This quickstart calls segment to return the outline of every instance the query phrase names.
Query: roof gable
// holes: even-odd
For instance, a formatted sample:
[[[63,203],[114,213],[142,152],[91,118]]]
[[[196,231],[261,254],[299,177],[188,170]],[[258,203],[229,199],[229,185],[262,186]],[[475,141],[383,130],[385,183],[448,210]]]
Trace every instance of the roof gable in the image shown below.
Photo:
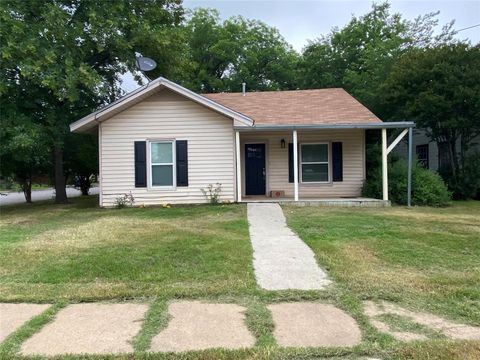
[[[202,105],[210,109],[233,119],[237,123],[249,126],[253,125],[253,121],[248,117],[212,100],[195,93],[179,85],[164,78],[160,77],[128,94],[114,102],[98,110],[75,122],[69,125],[72,132],[87,132],[102,122],[136,104],[147,99],[149,97],[160,90],[165,88],[171,90],[177,94]]]

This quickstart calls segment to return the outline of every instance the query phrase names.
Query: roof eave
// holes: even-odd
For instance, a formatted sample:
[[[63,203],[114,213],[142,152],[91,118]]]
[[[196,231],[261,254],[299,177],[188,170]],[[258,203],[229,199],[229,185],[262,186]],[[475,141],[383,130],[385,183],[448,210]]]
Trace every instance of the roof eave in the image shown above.
[[[403,121],[399,122],[390,122],[368,123],[335,124],[289,124],[269,125],[255,125],[252,127],[236,126],[234,130],[243,131],[269,131],[292,130],[327,129],[380,129],[384,128],[388,129],[397,128],[411,128],[415,127],[415,123],[412,121]]]

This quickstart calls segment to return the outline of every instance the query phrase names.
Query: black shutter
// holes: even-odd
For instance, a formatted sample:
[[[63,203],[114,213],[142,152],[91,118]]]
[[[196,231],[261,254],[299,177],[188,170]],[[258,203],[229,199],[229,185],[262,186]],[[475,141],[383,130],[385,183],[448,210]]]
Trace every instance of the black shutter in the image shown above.
[[[293,183],[294,181],[294,168],[293,149],[293,143],[289,143],[288,146],[288,169],[289,183]]]
[[[188,186],[188,146],[186,140],[176,140],[176,167],[177,187],[184,187]]]
[[[135,187],[147,187],[146,162],[146,141],[135,141],[134,146],[135,171]]]
[[[343,181],[343,161],[342,146],[342,142],[332,142],[332,170],[333,174],[332,179],[335,182],[339,182]]]

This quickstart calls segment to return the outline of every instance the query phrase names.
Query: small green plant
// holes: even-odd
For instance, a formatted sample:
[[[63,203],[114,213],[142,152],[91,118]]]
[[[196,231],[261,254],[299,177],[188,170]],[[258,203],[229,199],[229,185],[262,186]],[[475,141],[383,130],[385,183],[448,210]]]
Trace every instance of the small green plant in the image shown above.
[[[210,183],[206,189],[201,189],[202,192],[205,197],[210,204],[218,204],[220,201],[220,196],[222,183],[216,183],[215,185],[211,184]]]
[[[115,207],[119,209],[133,206],[134,202],[134,198],[131,192],[127,193],[129,194],[126,193],[121,196],[117,197],[115,200]]]

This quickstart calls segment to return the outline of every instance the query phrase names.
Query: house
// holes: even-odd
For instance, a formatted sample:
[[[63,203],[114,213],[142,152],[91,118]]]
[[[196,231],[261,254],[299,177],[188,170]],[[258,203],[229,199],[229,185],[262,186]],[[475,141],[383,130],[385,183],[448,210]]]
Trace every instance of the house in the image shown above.
[[[413,146],[414,155],[419,163],[421,163],[424,167],[433,171],[437,171],[450,166],[450,150],[447,143],[444,142],[438,143],[434,141],[429,137],[427,129],[421,128],[413,130],[412,146]],[[407,158],[408,154],[408,143],[403,141],[395,148],[395,154],[402,158]],[[467,154],[476,152],[480,152],[480,136],[476,136],[472,141],[472,145],[468,150]],[[461,149],[460,138],[456,144],[457,153],[460,154]]]
[[[79,133],[99,133],[100,206],[111,207],[119,196],[131,192],[136,204],[199,203],[207,201],[202,192],[209,184],[221,183],[221,201],[240,201],[270,198],[297,201],[304,199],[358,198],[365,176],[365,129],[379,129],[384,134],[383,158],[386,165],[387,154],[399,139],[387,148],[386,128],[405,128],[403,134],[414,125],[410,122],[384,123],[343,89],[330,89],[206,94],[200,95],[164,78],[159,78],[107,106],[71,124],[71,131]],[[386,166],[384,166],[384,187],[387,183]],[[388,200],[388,192],[384,191],[383,200]]]

